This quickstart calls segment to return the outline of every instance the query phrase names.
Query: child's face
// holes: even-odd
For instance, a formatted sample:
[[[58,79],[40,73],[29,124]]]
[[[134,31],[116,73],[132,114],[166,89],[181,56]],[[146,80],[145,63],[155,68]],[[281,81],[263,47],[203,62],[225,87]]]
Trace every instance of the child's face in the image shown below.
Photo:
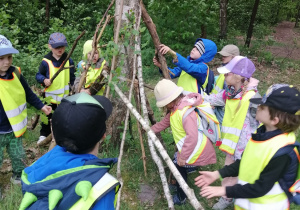
[[[222,63],[225,64],[229,63],[233,58],[233,56],[222,56]]]
[[[63,54],[65,51],[65,46],[60,46],[56,48],[52,48],[50,44],[49,47],[49,49],[52,51],[53,57],[58,58],[60,58]]]
[[[200,58],[201,56],[200,52],[198,51],[196,47],[195,47],[191,50],[190,54],[190,58],[193,60],[196,60]]]
[[[235,76],[232,72],[230,72],[225,74],[224,73],[226,84],[229,85],[236,85],[237,81],[236,77]]]
[[[268,106],[264,106],[260,105],[261,106],[258,106],[256,113],[256,120],[260,121],[262,123],[266,126],[273,125],[271,124],[272,122],[271,117],[270,115]]]
[[[92,63],[94,63],[95,64],[99,58],[99,54],[98,51],[95,51],[92,61]],[[92,51],[90,51],[87,55],[88,60],[92,59],[91,58],[91,55]]]
[[[0,75],[3,76],[7,73],[6,72],[12,64],[13,59],[12,54],[8,54],[6,55],[0,56]]]

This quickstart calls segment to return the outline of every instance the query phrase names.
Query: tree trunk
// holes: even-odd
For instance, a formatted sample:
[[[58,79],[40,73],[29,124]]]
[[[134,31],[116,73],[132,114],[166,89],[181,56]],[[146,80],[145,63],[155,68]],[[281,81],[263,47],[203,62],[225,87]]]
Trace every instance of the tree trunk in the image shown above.
[[[111,141],[114,145],[118,145],[120,140],[120,134],[123,130],[122,125],[125,120],[125,114],[127,109],[125,104],[117,97],[111,97],[112,105],[113,103],[114,110],[107,124],[107,130],[111,135]],[[129,45],[126,47],[119,42],[118,44],[120,49],[120,54],[124,54],[126,58],[122,67],[120,64],[121,62],[121,56],[117,56],[115,66],[120,66],[122,71],[122,73],[126,78],[130,78],[131,73],[130,71],[133,64],[134,52],[134,37],[133,35],[130,41],[129,39]],[[116,34],[119,18],[121,22],[121,28],[127,24],[127,19],[125,13],[129,13],[129,10],[132,8],[136,15],[139,12],[135,11],[134,5],[140,2],[137,0],[123,0],[123,13],[120,18],[119,13],[121,9],[121,0],[116,0],[115,5],[115,15],[114,32]],[[112,72],[115,69],[111,69]],[[126,93],[126,94],[128,98],[128,93]]]
[[[43,31],[44,33],[48,31],[49,27],[50,10],[50,0],[46,0],[45,10],[46,14],[45,21],[45,25]]]
[[[219,39],[226,39],[227,35],[227,6],[228,0],[220,0],[220,32]]]
[[[245,45],[246,46],[249,48],[250,44],[253,31],[255,19],[257,12],[259,4],[259,1],[261,0],[255,0],[254,6],[252,12],[251,18],[249,26],[246,40]]]
[[[201,27],[201,38],[207,38],[207,33],[206,26],[202,24]]]
[[[300,17],[300,3],[298,3],[298,11],[296,15],[295,29],[296,27],[297,29],[299,21]]]

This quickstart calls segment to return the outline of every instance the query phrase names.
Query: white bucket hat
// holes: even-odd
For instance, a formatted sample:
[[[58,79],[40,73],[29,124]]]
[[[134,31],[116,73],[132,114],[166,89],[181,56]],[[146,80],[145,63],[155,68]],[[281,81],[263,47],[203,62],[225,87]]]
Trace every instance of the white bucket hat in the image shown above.
[[[170,80],[164,79],[160,81],[159,81],[155,87],[154,89],[154,93],[156,98],[156,103],[157,107],[163,107],[170,103],[174,100],[183,92],[183,88],[181,87],[179,87],[173,82]]]

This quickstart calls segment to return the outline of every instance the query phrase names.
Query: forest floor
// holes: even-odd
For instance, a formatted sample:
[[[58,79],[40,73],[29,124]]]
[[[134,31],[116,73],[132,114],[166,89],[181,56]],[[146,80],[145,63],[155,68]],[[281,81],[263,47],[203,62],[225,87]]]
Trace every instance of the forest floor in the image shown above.
[[[272,46],[266,46],[265,51],[271,52],[274,58],[271,62],[267,63],[263,59],[259,59],[259,57],[251,57],[255,64],[257,70],[254,76],[261,81],[260,88],[261,93],[266,90],[269,85],[276,83],[287,83],[292,84],[300,88],[299,63],[300,65],[300,29],[294,29],[294,23],[285,21],[273,28],[274,33],[270,35],[275,42]],[[23,142],[27,158],[27,163],[30,164],[37,160],[42,155],[47,151],[47,147],[37,147],[36,142],[38,138],[38,128],[37,127],[34,132],[27,132],[28,135],[25,137]],[[0,172],[0,187],[2,190],[2,197],[6,196],[6,192],[12,187],[9,181],[12,174],[12,170],[9,157],[8,157],[7,153],[4,153],[4,160]],[[142,203],[148,203],[152,206],[156,198],[160,196],[156,189],[148,185],[141,185],[139,192],[138,199]],[[283,63],[298,63],[295,65],[289,65],[284,68],[280,67]],[[219,65],[221,61],[217,60],[212,65]],[[282,59],[277,62],[274,61],[278,58]]]

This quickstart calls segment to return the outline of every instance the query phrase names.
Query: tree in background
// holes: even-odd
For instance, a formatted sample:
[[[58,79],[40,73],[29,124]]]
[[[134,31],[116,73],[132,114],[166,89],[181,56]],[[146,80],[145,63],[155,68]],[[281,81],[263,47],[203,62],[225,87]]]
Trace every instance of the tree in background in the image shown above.
[[[219,38],[222,39],[226,39],[227,35],[227,6],[228,0],[220,0],[220,33]]]
[[[254,23],[258,8],[259,4],[259,1],[261,0],[255,0],[255,3],[253,7],[251,18],[249,26],[246,40],[245,45],[245,46],[249,47],[250,45],[250,43],[253,31]]]

